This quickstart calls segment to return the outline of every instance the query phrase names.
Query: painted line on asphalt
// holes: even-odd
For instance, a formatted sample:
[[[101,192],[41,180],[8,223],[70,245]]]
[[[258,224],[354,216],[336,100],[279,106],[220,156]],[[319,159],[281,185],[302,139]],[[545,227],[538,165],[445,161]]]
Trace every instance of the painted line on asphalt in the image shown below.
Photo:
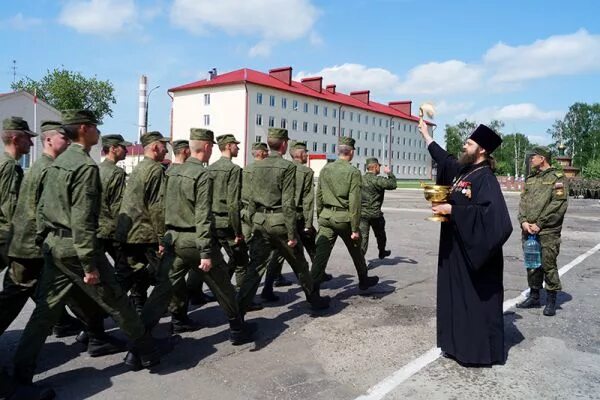
[[[401,212],[410,212],[423,213],[427,213],[431,214],[431,209],[422,209],[414,208],[416,209],[411,208],[407,208],[387,207],[382,207],[382,211]]]
[[[396,371],[391,375],[367,390],[367,394],[359,396],[354,400],[381,400],[389,393],[428,365],[441,357],[441,349],[434,347]],[[600,250],[600,242],[598,244],[586,252],[580,255],[566,265],[559,269],[559,276],[562,276],[587,258]],[[514,306],[527,295],[529,289],[523,291],[520,295],[503,303],[503,311],[506,311]]]

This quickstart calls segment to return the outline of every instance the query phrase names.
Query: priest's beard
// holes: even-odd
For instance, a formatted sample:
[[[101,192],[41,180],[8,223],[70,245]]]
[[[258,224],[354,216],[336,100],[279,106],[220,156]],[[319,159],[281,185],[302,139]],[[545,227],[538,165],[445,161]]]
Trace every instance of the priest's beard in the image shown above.
[[[471,165],[475,163],[477,159],[477,153],[475,153],[471,154],[467,152],[463,152],[458,161],[460,165],[464,166]]]

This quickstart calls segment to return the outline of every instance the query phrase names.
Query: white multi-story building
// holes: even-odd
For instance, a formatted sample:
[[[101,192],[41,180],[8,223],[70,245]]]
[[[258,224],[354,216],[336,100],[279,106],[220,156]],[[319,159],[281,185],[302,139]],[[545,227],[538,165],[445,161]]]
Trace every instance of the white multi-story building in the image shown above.
[[[390,165],[399,179],[429,179],[431,175],[431,160],[417,128],[419,119],[411,113],[412,101],[391,102],[387,105],[372,101],[368,90],[344,94],[336,91],[336,85],[322,86],[322,77],[305,78],[298,82],[292,80],[292,67],[271,69],[268,74],[246,68],[219,75],[213,73],[210,78],[169,89],[172,96],[172,140],[189,138],[189,128],[195,127],[211,129],[218,135],[232,132],[240,142],[240,153],[235,162],[242,166],[251,162],[250,149],[253,142],[266,141],[269,127],[287,128],[292,139],[306,141],[312,158],[332,160],[336,158],[336,147],[339,136],[349,136],[356,140],[353,164],[363,171],[367,157],[377,157],[382,164]],[[213,159],[219,157],[219,151],[214,151]]]

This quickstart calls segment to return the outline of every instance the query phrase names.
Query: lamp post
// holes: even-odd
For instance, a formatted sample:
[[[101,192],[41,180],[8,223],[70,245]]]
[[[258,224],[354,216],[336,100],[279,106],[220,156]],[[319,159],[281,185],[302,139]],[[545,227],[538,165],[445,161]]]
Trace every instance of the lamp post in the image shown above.
[[[148,125],[148,115],[149,99],[152,92],[160,87],[160,85],[157,85],[157,86],[151,89],[148,93],[146,97],[145,106],[145,130],[147,133]]]

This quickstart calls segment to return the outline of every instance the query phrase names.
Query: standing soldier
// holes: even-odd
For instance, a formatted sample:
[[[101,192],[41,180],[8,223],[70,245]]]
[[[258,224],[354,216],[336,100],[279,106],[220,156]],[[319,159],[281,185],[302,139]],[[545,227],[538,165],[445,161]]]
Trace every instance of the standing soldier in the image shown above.
[[[228,270],[216,241],[214,226],[214,215],[211,209],[212,203],[212,180],[209,171],[202,165],[210,159],[214,142],[214,134],[211,130],[192,128],[190,132],[190,143],[191,157],[172,175],[168,177],[166,194],[168,206],[165,215],[166,232],[165,243],[171,251],[166,251],[166,257],[171,259],[172,265],[170,276],[173,286],[173,295],[169,309],[172,314],[173,331],[184,331],[195,327],[187,315],[188,306],[185,276],[191,268],[198,268],[203,278],[217,298],[229,319],[230,327],[230,341],[235,345],[246,343],[249,338],[235,299],[236,294]]]
[[[244,240],[240,211],[241,205],[242,169],[232,162],[232,158],[237,157],[239,143],[232,134],[225,134],[216,138],[219,149],[222,157],[208,167],[213,183],[212,210],[215,221],[216,234],[218,241],[218,245],[224,249],[229,258],[228,264],[230,277],[235,273],[236,285],[239,289],[244,277],[248,262],[248,249]]]
[[[557,259],[560,247],[562,226],[568,203],[568,194],[564,174],[550,165],[551,159],[551,151],[546,147],[535,147],[530,162],[532,171],[526,180],[524,189],[521,195],[518,218],[521,225],[524,241],[529,233],[538,235],[541,247],[541,256],[542,266],[536,269],[528,269],[528,284],[530,288],[530,293],[527,299],[516,306],[520,308],[531,308],[540,306],[540,291],[544,280],[546,284],[547,304],[543,311],[544,316],[554,316],[556,312],[556,300],[557,292],[562,289],[557,266]]]
[[[168,265],[161,262],[163,250],[162,240],[164,233],[164,215],[163,198],[165,182],[164,170],[161,164],[167,152],[168,139],[162,136],[161,132],[153,131],[141,136],[141,143],[144,148],[144,158],[133,170],[126,187],[117,223],[116,238],[120,245],[120,256],[116,264],[117,278],[126,291],[131,289],[131,298],[148,329],[154,327],[166,310],[171,294]],[[155,286],[147,300],[147,290],[151,284]]]
[[[168,176],[173,173],[182,166],[185,161],[190,157],[189,140],[177,140],[172,142],[172,148],[174,157],[167,171],[166,175]]]
[[[18,194],[23,177],[23,169],[18,163],[19,159],[24,155],[29,154],[30,149],[33,145],[31,138],[38,135],[29,130],[28,122],[19,117],[12,116],[3,120],[3,124],[2,141],[5,149],[3,154],[0,157],[0,272],[9,266],[8,253],[8,248],[10,240],[10,231],[11,223],[17,203]]]
[[[369,231],[372,226],[376,238],[379,251],[378,258],[382,259],[390,255],[391,251],[386,249],[387,238],[385,231],[385,220],[381,209],[384,199],[385,190],[395,190],[397,186],[396,178],[389,167],[384,167],[384,173],[388,175],[387,178],[379,176],[381,167],[377,158],[369,158],[366,160],[367,172],[362,176],[361,203],[361,216],[360,223],[361,249],[364,257],[368,249]]]
[[[256,293],[261,280],[266,270],[269,256],[272,249],[277,249],[290,265],[297,276],[304,291],[307,299],[313,309],[323,309],[329,307],[329,297],[320,297],[315,290],[304,255],[304,251],[296,231],[295,180],[296,167],[293,163],[282,158],[288,147],[288,133],[287,129],[270,128],[268,132],[268,144],[271,151],[267,158],[254,164],[252,174],[248,210],[250,218],[253,222],[253,236],[250,246],[250,264],[239,294],[241,312],[246,312]]]
[[[317,249],[311,272],[317,290],[324,280],[325,270],[333,247],[338,236],[342,238],[352,259],[359,278],[359,290],[365,290],[377,284],[380,279],[376,276],[368,276],[367,266],[360,247],[360,236],[359,229],[361,213],[361,175],[359,170],[349,163],[353,159],[355,139],[340,136],[338,146],[338,160],[328,164],[321,171],[317,187],[316,203],[319,228],[316,239]]]
[[[120,134],[102,135],[102,149],[105,154],[105,159],[99,164],[99,169],[102,191],[98,237],[104,246],[105,251],[109,253],[115,264],[118,258],[116,252],[115,239],[115,235],[117,220],[120,209],[126,182],[126,175],[125,171],[115,164],[125,159],[127,152],[127,147],[132,145],[127,141]]]
[[[98,167],[88,152],[98,141],[97,121],[92,112],[85,110],[65,110],[63,114],[64,129],[74,143],[48,168],[46,180],[53,183],[45,186],[38,210],[38,235],[46,237],[43,250],[45,265],[39,283],[36,307],[23,333],[14,357],[14,380],[30,387],[35,370],[37,358],[52,325],[57,321],[63,308],[66,296],[82,291],[109,313],[134,343],[132,349],[126,358],[126,363],[133,368],[148,367],[159,363],[159,354],[152,338],[145,331],[143,323],[128,302],[126,296],[114,279],[114,275],[97,239],[98,218],[101,190]]]
[[[248,217],[248,207],[250,196],[252,173],[257,162],[265,159],[268,155],[268,148],[266,143],[262,142],[252,143],[252,154],[255,162],[246,166],[242,172],[242,183],[241,198],[242,208],[241,212],[242,228],[243,235],[246,241],[248,242],[252,234],[252,222]]]

